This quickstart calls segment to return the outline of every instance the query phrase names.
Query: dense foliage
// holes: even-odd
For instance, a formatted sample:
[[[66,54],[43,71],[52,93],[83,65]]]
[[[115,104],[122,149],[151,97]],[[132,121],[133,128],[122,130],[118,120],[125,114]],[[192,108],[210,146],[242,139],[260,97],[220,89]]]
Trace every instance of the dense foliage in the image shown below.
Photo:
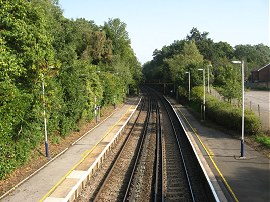
[[[203,85],[203,73],[197,69],[204,69],[206,82],[209,75],[210,85],[213,87],[223,96],[228,103],[222,101],[210,99],[207,95],[206,102],[208,117],[220,124],[225,125],[227,128],[239,130],[241,125],[241,109],[230,105],[230,102],[234,99],[240,103],[241,99],[241,66],[238,64],[232,64],[231,60],[243,60],[245,63],[245,80],[249,79],[252,70],[262,67],[270,62],[270,48],[262,44],[254,45],[238,45],[233,48],[231,45],[225,42],[215,42],[208,36],[208,32],[201,33],[197,28],[193,28],[184,40],[177,40],[168,46],[163,46],[161,50],[155,50],[153,53],[153,59],[143,65],[143,71],[145,83],[157,83],[155,82],[173,83],[179,95],[187,98],[189,94],[188,91],[189,86],[188,81],[188,73],[190,73],[191,97],[193,106],[199,111],[203,95],[203,91],[198,87]],[[249,134],[256,134],[260,128],[260,121],[252,112],[246,111],[246,132]]]
[[[220,87],[224,90],[221,93],[229,100],[235,98],[240,99],[238,91],[241,87],[241,82],[239,86],[239,81],[241,81],[241,70],[240,65],[232,64],[231,60],[244,60],[245,64],[245,80],[249,79],[252,70],[262,67],[270,62],[270,48],[262,44],[252,46],[250,45],[237,45],[234,48],[226,42],[219,42],[215,43],[211,38],[208,38],[208,32],[201,33],[197,28],[193,28],[184,40],[177,40],[168,46],[163,46],[161,50],[155,50],[153,53],[153,59],[143,65],[143,71],[145,82],[172,82],[183,87],[188,91],[187,76],[186,72],[190,72],[191,76],[191,87],[197,86],[198,84],[202,84],[202,74],[197,70],[200,68],[204,68],[207,72],[207,66],[210,65],[210,72],[209,76],[211,85]],[[234,88],[234,92],[230,90]],[[208,76],[206,71],[206,76]]]
[[[121,102],[128,92],[135,92],[141,78],[141,70],[140,65],[132,49],[126,28],[126,24],[118,19],[110,19],[102,26],[97,26],[94,22],[83,19],[69,20],[64,17],[56,1],[36,0],[27,1],[23,0],[1,0],[0,5],[0,179],[17,167],[26,162],[31,151],[44,140],[43,133],[43,105],[45,101],[48,123],[48,135],[58,134],[65,136],[74,129],[80,120],[89,120],[93,118],[95,104],[102,106],[112,104],[115,96],[117,102]],[[42,96],[42,85],[43,78],[45,83],[45,96]]]
[[[242,109],[240,108],[236,108],[232,105],[230,103],[221,101],[217,98],[212,95],[207,94],[206,111],[206,115],[207,119],[209,119],[231,130],[241,131],[242,127]],[[244,130],[246,135],[255,135],[260,131],[261,127],[261,125],[260,118],[254,114],[251,110],[246,110],[245,113],[245,121]],[[203,88],[198,86],[193,88],[192,104],[195,109],[199,110],[200,108],[200,103],[202,103],[203,92]]]

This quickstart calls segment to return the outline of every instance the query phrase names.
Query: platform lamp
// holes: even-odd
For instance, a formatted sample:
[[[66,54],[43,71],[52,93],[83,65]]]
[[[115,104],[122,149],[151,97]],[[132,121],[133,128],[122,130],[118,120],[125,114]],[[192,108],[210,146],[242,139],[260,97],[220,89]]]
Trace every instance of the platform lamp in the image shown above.
[[[210,67],[212,67],[212,66],[210,63],[208,66],[207,64],[208,75],[207,73],[208,81],[208,86],[207,91],[209,95],[210,93]]]
[[[187,75],[188,73],[188,78],[189,88],[188,86],[189,90],[189,97],[188,98],[190,102],[190,87],[191,89],[190,84],[190,70],[189,72],[185,72]]]
[[[44,128],[45,144],[45,149],[46,157],[49,159],[50,158],[49,151],[48,137],[47,132],[47,125],[46,110],[45,95],[45,82],[44,73],[42,73],[42,88],[43,104],[43,108],[44,112],[43,110],[44,120]],[[53,66],[49,66],[46,68],[53,69],[55,68]]]
[[[245,158],[244,155],[244,62],[243,60],[241,61],[232,61],[232,63],[237,64],[241,64],[242,68],[242,130],[241,145],[241,154],[240,158]]]
[[[205,94],[205,69],[198,69],[199,71],[203,71],[203,87],[204,91],[203,102],[203,116],[202,120],[206,121],[205,120],[205,99],[206,101]]]

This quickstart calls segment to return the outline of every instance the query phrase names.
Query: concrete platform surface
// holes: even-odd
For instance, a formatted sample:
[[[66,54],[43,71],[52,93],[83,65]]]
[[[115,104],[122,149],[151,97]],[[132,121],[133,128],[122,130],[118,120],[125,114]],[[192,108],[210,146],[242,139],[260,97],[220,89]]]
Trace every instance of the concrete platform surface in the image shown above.
[[[245,144],[245,158],[243,159],[239,158],[240,154],[240,139],[241,133],[239,133],[239,140],[232,137],[224,132],[211,128],[207,127],[194,117],[187,109],[187,108],[177,103],[172,98],[170,101],[177,112],[179,117],[183,123],[187,132],[195,139],[208,164],[215,176],[229,201],[243,201],[247,202],[262,201],[270,201],[270,163],[268,158]]]

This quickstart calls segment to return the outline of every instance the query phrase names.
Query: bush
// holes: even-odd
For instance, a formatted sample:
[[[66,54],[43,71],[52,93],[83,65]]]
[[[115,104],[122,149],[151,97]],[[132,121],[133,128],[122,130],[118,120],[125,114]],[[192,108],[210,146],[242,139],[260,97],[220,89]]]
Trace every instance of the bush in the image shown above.
[[[259,118],[255,113],[254,115],[254,112],[250,110],[245,110],[245,129],[248,134],[257,134],[261,132],[261,122]]]
[[[230,104],[229,103],[220,101],[212,96],[207,96],[206,107],[206,116],[210,119],[219,124],[224,126],[229,129],[234,130],[241,131],[242,127],[242,109],[237,107],[235,107]],[[253,112],[249,110],[245,110],[245,124],[244,126],[245,134],[250,135],[254,135],[258,133],[260,131],[261,127],[261,123],[259,117],[256,116]]]
[[[187,98],[188,98],[188,93],[184,87],[180,86],[179,86],[177,90],[179,95],[179,96],[183,96]]]
[[[260,143],[270,149],[270,137],[264,136],[258,136],[257,138],[256,136],[256,141]]]
[[[195,110],[199,112],[201,109],[201,105],[203,101],[203,88],[198,86],[194,87],[193,87],[191,91],[191,99],[190,106]]]
[[[192,102],[201,103],[203,100],[203,87],[197,86],[195,87],[193,87],[191,91],[191,100]]]
[[[211,120],[218,124],[223,126],[231,130],[241,131],[242,127],[242,109],[238,107],[233,106],[229,103],[223,101],[219,101],[218,99],[213,96],[209,95],[207,95],[206,100],[206,118]],[[255,113],[250,110],[245,110],[245,123],[244,128],[246,136],[247,135],[254,135],[259,133],[261,129],[261,123],[259,117],[254,114]],[[192,102],[191,104],[193,108],[197,111],[200,111],[200,105],[202,102],[203,92],[203,88],[201,87],[194,87],[192,90],[192,99],[191,97]]]

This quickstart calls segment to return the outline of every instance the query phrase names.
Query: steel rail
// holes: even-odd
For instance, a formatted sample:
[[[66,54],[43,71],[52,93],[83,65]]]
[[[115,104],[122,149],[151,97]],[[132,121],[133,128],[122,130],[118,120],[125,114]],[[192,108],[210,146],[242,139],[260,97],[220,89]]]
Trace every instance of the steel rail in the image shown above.
[[[164,202],[165,200],[164,182],[164,165],[163,163],[165,159],[164,158],[163,152],[164,150],[162,142],[163,137],[162,128],[161,119],[162,115],[160,114],[160,110],[159,112],[159,118],[158,116],[160,125],[159,132],[160,130],[160,136],[161,152],[160,150],[161,156],[161,201]]]
[[[174,132],[174,136],[175,136],[179,151],[179,152],[181,156],[181,160],[182,160],[185,172],[186,180],[187,178],[190,194],[193,202],[195,202],[195,199],[192,187],[191,182],[188,171],[184,157],[180,143],[178,136],[177,138],[177,133],[171,116],[167,105],[166,104],[168,103],[165,103],[163,98],[161,98],[163,104],[165,108],[169,118]]]
[[[160,129],[159,124],[160,124],[159,121],[159,117],[158,119],[159,114],[158,113],[158,109],[156,109],[157,116],[156,117],[156,149],[155,153],[156,157],[154,158],[156,158],[155,169],[155,186],[154,201],[157,202],[157,201],[159,197],[159,177],[160,171],[159,173],[160,168],[161,164],[160,166],[160,157],[161,159],[160,152],[160,134],[159,127]]]
[[[164,185],[163,181],[164,177],[163,168],[163,163],[164,159],[163,157],[162,138],[161,117],[158,103],[157,104],[156,111],[157,116],[156,117],[156,155],[155,174],[155,186],[154,201],[156,202],[161,200],[163,202],[164,200]]]
[[[134,162],[132,171],[126,191],[123,201],[134,201],[135,199],[135,194],[136,190],[134,186],[134,188],[132,191],[131,186],[132,182],[135,186],[137,184],[137,177],[135,177],[135,173],[138,163],[139,159],[141,155],[142,149],[146,134],[147,134],[148,126],[150,117],[152,110],[152,105],[150,96],[148,96],[148,108],[146,120],[143,129],[143,131],[140,143],[139,148],[137,153],[135,162]]]
[[[101,194],[105,187],[105,186],[109,179],[112,174],[112,172],[115,167],[117,162],[120,158],[129,140],[131,136],[130,135],[133,131],[137,122],[138,119],[145,105],[145,99],[143,99],[142,102],[139,113],[134,122],[134,123],[131,128],[123,144],[120,149],[120,150],[117,154],[114,161],[113,160],[113,164],[110,169],[110,170],[106,176],[103,182],[102,183],[101,187],[100,187],[98,192],[95,196],[93,201],[96,202],[99,198]]]
[[[181,153],[181,157],[177,157],[183,159],[182,167],[183,171],[182,171],[184,179],[186,178],[186,187],[187,189],[185,193],[189,194],[190,198],[189,200],[196,201],[219,201],[219,200],[211,182],[210,182],[206,172],[187,134],[184,127],[177,114],[175,110],[166,97],[161,95],[156,91],[154,89],[148,88],[150,91],[150,89],[159,97],[162,102],[162,104],[167,112],[168,116],[167,120],[171,121],[166,124],[171,124],[173,129],[170,133],[174,133],[175,140],[175,151],[179,150],[179,153]],[[162,145],[165,149],[164,140],[165,136],[162,136]],[[166,164],[166,159],[162,161]],[[167,181],[164,177],[164,183]],[[175,158],[171,159],[175,161]],[[164,157],[165,159],[165,155],[163,152]]]

